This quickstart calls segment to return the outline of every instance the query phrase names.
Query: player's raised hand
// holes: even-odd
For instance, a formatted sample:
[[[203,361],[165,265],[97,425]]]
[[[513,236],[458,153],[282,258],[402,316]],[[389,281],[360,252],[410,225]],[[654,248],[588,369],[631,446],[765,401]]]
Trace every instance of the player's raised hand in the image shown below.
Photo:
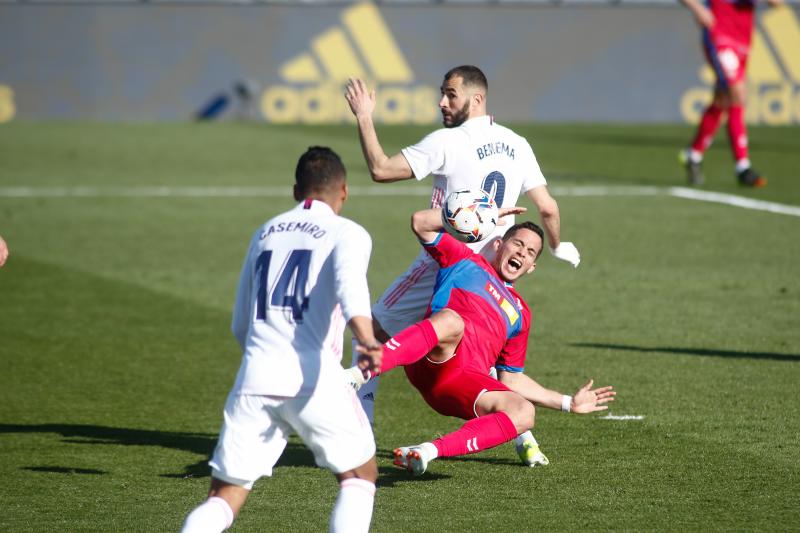
[[[498,216],[497,225],[500,226],[507,224],[503,217],[510,215],[516,215],[525,213],[528,209],[524,207],[514,206],[510,207],[500,207],[498,210]]]
[[[374,89],[370,90],[362,79],[355,78],[350,78],[345,89],[345,97],[353,114],[357,117],[365,114],[371,116],[374,111],[376,104],[376,94]]]
[[[568,262],[573,265],[573,267],[577,268],[581,260],[580,253],[573,243],[563,241],[555,248],[549,248],[552,255],[558,259]]]
[[[592,389],[593,381],[591,378],[586,384],[577,391],[573,397],[570,408],[570,412],[581,414],[589,413],[608,409],[607,403],[614,400],[616,394],[612,386],[608,386]]]

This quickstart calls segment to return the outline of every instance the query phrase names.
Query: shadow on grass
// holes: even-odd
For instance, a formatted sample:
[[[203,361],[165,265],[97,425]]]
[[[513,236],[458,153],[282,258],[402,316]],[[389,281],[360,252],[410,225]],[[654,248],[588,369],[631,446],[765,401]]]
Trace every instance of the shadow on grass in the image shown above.
[[[662,347],[650,347],[629,345],[602,343],[571,343],[570,346],[581,347],[648,353],[667,353],[674,354],[717,357],[747,359],[755,359],[770,360],[786,362],[800,362],[800,354],[783,354],[772,352],[757,352],[716,349],[694,348]]]
[[[36,467],[30,466],[28,467],[24,467],[21,469],[25,470],[37,472],[53,473],[72,474],[84,474],[105,475],[109,472],[102,470],[70,467],[48,466]]]
[[[184,467],[184,472],[163,474],[160,477],[177,478],[208,477],[210,473],[208,462],[217,441],[217,435],[119,428],[91,425],[63,424],[0,424],[0,434],[9,433],[21,433],[25,434],[44,433],[58,434],[64,437],[63,442],[79,444],[104,444],[130,446],[152,446],[180,450],[202,455],[204,459]],[[288,444],[276,467],[316,467],[313,454],[299,441],[293,439]],[[26,470],[60,473],[105,474],[99,470],[64,467],[25,467]]]

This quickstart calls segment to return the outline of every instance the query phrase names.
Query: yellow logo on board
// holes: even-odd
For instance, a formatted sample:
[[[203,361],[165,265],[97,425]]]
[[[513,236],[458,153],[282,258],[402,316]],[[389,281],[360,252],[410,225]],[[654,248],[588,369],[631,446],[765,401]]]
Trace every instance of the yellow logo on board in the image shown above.
[[[281,66],[280,73],[286,85],[269,86],[261,95],[261,112],[270,123],[336,123],[354,120],[343,95],[345,82],[352,77],[365,79],[370,86],[377,86],[377,102],[374,119],[386,123],[430,123],[436,120],[438,89],[414,84],[414,75],[392,34],[376,6],[365,1],[348,8],[341,14],[341,24],[326,30],[311,40],[310,51],[299,54]]]
[[[770,125],[784,125],[800,123],[800,24],[793,10],[788,5],[770,9],[759,17],[759,27],[754,30],[747,70],[747,83],[746,120],[751,123],[760,123]],[[708,65],[700,68],[699,77],[706,87],[693,87],[684,92],[680,104],[681,113],[685,121],[696,124],[712,96],[710,87],[716,82],[713,72]]]
[[[10,122],[14,117],[16,113],[16,109],[14,101],[14,92],[11,87],[4,85],[0,85],[0,123]]]

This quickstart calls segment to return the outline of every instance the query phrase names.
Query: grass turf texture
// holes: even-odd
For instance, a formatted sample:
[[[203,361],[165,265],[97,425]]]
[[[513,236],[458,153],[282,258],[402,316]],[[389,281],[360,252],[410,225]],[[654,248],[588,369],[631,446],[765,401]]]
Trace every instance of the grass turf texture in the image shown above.
[[[552,465],[537,470],[521,467],[510,445],[463,458],[435,461],[422,479],[391,467],[391,448],[423,441],[456,428],[460,422],[435,415],[398,371],[382,378],[376,428],[380,473],[373,531],[652,530],[790,530],[799,522],[800,406],[794,391],[800,378],[799,218],[669,197],[586,197],[560,196],[564,238],[576,242],[584,258],[577,271],[544,255],[535,274],[519,284],[535,313],[527,372],[544,384],[570,393],[588,377],[615,385],[620,395],[610,412],[645,416],[641,421],[618,421],[539,410],[535,433]],[[293,205],[289,195],[296,157],[310,144],[330,145],[344,156],[351,185],[369,184],[353,127],[271,127],[263,125],[110,125],[49,123],[0,125],[0,187],[284,186],[287,198],[0,198],[0,232],[10,244],[12,256],[0,273],[0,490],[2,531],[174,531],[208,490],[207,458],[215,444],[223,403],[241,359],[228,327],[239,267],[251,232],[265,219]],[[689,127],[525,125],[517,129],[530,138],[550,185],[684,185],[675,154],[691,134]],[[324,531],[337,488],[332,475],[314,467],[312,455],[293,439],[272,478],[258,482],[234,531]],[[724,137],[706,158],[707,189],[800,206],[800,128],[751,128],[752,160],[771,180],[767,189],[751,191],[736,187]],[[375,298],[409,262],[417,250],[407,224],[412,211],[427,204],[420,196],[353,197],[343,213],[363,224],[373,235],[374,245],[369,282]],[[419,139],[429,128],[380,127],[387,153]]]

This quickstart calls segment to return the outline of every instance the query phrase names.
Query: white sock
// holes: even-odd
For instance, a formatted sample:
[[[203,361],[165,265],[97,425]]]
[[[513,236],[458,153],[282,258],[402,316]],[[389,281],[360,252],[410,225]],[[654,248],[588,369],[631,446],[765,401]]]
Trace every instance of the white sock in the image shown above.
[[[359,478],[348,478],[340,483],[340,489],[331,515],[329,527],[330,533],[367,533],[371,522],[376,488],[373,483]]]
[[[538,443],[532,434],[530,430],[528,430],[521,434],[515,438],[515,444],[520,445],[527,441],[531,441],[538,446]]]
[[[368,382],[361,386],[357,393],[358,397],[371,425],[374,425],[374,414],[375,398],[379,380],[379,376],[373,376]],[[354,338],[352,344],[352,361],[351,363],[354,367],[358,361],[358,353],[355,349],[357,342]]]
[[[701,163],[703,160],[703,153],[699,151],[692,149],[687,150],[687,155],[690,161],[694,163]]]
[[[744,158],[736,162],[735,167],[736,173],[741,172],[751,167],[751,164],[749,159],[748,158]]]
[[[187,517],[183,525],[181,533],[220,533],[231,526],[234,518],[234,514],[230,506],[224,499],[217,497],[210,497],[208,500],[193,510]]]

